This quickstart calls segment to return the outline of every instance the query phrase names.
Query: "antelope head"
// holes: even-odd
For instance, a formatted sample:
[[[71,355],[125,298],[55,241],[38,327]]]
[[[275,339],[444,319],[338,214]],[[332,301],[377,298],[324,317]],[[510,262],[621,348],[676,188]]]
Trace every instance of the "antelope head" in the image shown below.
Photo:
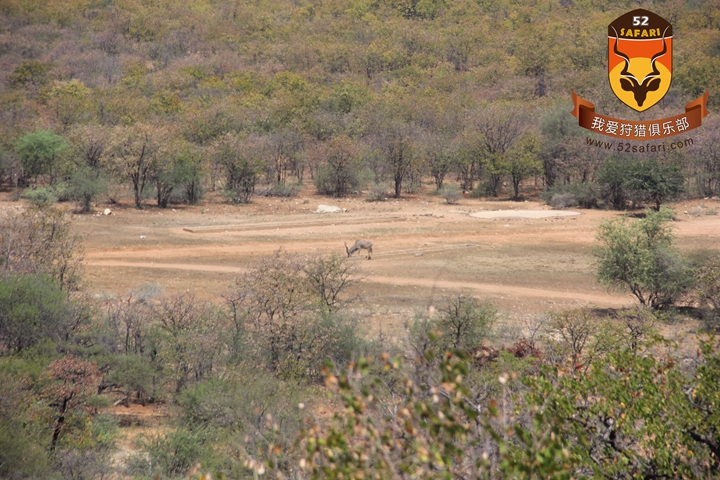
[[[616,30],[616,41],[614,45],[614,53],[625,60],[625,65],[620,75],[620,83],[623,90],[633,93],[634,99],[641,108],[647,97],[648,92],[653,92],[659,89],[661,82],[660,73],[657,68],[656,64],[656,60],[667,53],[667,46],[664,34],[662,38],[663,48],[660,52],[654,54],[650,61],[651,72],[644,77],[641,82],[633,75],[629,73],[630,63],[630,58],[618,49],[619,37]]]

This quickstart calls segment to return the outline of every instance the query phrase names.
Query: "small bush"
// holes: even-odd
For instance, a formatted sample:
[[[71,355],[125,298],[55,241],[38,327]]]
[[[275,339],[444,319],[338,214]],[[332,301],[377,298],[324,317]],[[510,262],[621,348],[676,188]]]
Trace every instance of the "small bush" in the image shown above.
[[[78,312],[68,295],[48,275],[35,275],[14,273],[0,277],[0,349],[5,351],[20,352],[47,339],[57,342],[64,341],[78,322]]]
[[[408,175],[406,180],[403,185],[403,191],[409,194],[413,194],[418,192],[422,186],[421,176],[418,172],[414,171]]]
[[[578,202],[574,194],[570,193],[561,193],[553,195],[549,203],[551,207],[560,209],[577,206]]]
[[[170,476],[185,476],[192,466],[201,459],[207,456],[209,448],[207,434],[204,430],[200,429],[193,431],[183,428],[178,429],[164,436],[157,436],[148,442],[143,442],[143,447],[148,453],[152,462],[151,464],[160,468],[163,474]]]
[[[23,190],[22,197],[38,207],[42,207],[53,204],[58,202],[59,197],[56,191],[53,187],[38,187],[38,188]]]
[[[702,215],[703,213],[703,207],[701,204],[690,209],[688,212],[689,215],[697,217]]]
[[[360,180],[357,168],[353,169],[348,167],[340,170],[330,165],[321,165],[315,178],[314,183],[319,192],[326,195],[330,195],[334,197],[345,197],[352,191],[357,189],[360,184]]]
[[[471,190],[469,194],[471,198],[481,198],[486,196],[486,192],[487,190],[486,186],[482,185],[477,186]]]
[[[632,293],[642,305],[649,306],[656,310],[671,306],[687,291],[692,279],[691,272],[684,258],[673,244],[674,237],[671,224],[673,212],[663,206],[660,211],[646,210],[644,219],[629,222],[625,219],[618,219],[602,222],[599,227],[597,238],[600,244],[595,248],[595,254],[599,260],[598,267],[598,278],[604,286]]]
[[[446,299],[444,305],[440,306],[435,314],[429,317],[423,316],[418,317],[410,326],[410,338],[415,350],[425,356],[431,351],[435,355],[441,354],[447,350],[460,350],[464,352],[476,352],[481,346],[482,341],[488,337],[497,317],[497,308],[488,301],[481,301],[474,297],[461,294]]]
[[[367,200],[371,202],[383,201],[387,198],[389,186],[385,183],[373,183],[367,192]]]
[[[199,182],[193,182],[180,186],[179,188],[175,188],[171,193],[169,197],[169,204],[179,204],[196,205],[203,199],[206,193],[205,187]],[[232,196],[228,196],[224,197],[232,200]],[[248,202],[239,202],[243,204]]]
[[[445,202],[454,206],[462,196],[462,192],[457,186],[453,185],[447,185],[439,190],[438,194],[447,201]]]
[[[700,317],[701,325],[703,330],[709,332],[716,332],[716,333],[720,331],[720,316],[717,310],[710,308],[701,308],[700,313]]]
[[[281,183],[277,183],[269,187],[256,189],[256,195],[261,196],[293,197],[297,196],[302,190],[302,184],[292,183],[285,184]]]
[[[598,195],[597,188],[594,184],[586,183],[569,183],[571,184],[557,185],[545,192],[543,198],[548,204],[554,208],[567,208],[571,207],[590,208],[596,208],[598,205]]]

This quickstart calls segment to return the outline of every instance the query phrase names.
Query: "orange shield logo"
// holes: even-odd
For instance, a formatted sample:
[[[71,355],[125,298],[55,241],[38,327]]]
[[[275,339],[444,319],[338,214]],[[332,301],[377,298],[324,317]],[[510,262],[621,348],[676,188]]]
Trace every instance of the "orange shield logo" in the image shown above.
[[[650,108],[659,102],[669,90],[672,78],[672,25],[660,16],[644,9],[636,9],[621,16],[608,25],[608,74],[611,87],[617,98],[634,110],[641,112]]]

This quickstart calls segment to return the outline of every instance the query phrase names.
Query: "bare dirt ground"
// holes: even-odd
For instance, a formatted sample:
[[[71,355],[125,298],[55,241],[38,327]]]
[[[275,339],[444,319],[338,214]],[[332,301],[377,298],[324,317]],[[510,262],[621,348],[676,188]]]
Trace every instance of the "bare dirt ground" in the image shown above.
[[[364,280],[358,285],[363,299],[356,309],[368,324],[369,330],[401,335],[405,319],[432,305],[440,305],[446,296],[463,291],[490,299],[507,318],[520,318],[574,306],[589,305],[601,308],[615,308],[634,303],[631,296],[607,291],[596,282],[593,249],[598,223],[627,213],[596,210],[555,211],[537,201],[517,202],[462,198],[457,205],[447,205],[442,198],[430,194],[410,195],[381,202],[368,202],[362,197],[339,199],[303,194],[295,198],[254,197],[252,204],[236,206],[209,201],[197,206],[160,209],[149,204],[141,211],[133,207],[129,200],[111,207],[112,215],[73,215],[74,226],[84,238],[87,278],[91,290],[98,295],[124,295],[150,281],[169,293],[189,292],[201,299],[222,301],[222,294],[234,289],[237,278],[259,259],[280,250],[310,254],[345,253],[343,245],[362,238],[374,242],[372,261],[356,255]],[[716,215],[691,216],[685,213],[701,202],[708,207],[719,206],[717,199],[674,203],[679,218],[675,224],[679,247],[686,251],[720,249],[720,218]],[[313,214],[319,204],[335,205],[348,211],[332,214]],[[0,209],[18,208],[21,204],[3,200]]]

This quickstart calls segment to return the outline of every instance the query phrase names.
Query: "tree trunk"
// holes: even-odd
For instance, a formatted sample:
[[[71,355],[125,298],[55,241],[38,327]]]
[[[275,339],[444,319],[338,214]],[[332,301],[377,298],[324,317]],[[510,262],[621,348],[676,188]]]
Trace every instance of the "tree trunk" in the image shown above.
[[[518,176],[513,175],[512,178],[513,187],[514,191],[514,197],[515,199],[519,198],[519,191],[521,180],[522,179]]]
[[[56,444],[60,434],[62,426],[64,423],[65,418],[65,414],[67,410],[68,403],[71,398],[63,398],[61,407],[60,414],[53,430],[53,432],[50,450],[53,451],[55,450]]]

